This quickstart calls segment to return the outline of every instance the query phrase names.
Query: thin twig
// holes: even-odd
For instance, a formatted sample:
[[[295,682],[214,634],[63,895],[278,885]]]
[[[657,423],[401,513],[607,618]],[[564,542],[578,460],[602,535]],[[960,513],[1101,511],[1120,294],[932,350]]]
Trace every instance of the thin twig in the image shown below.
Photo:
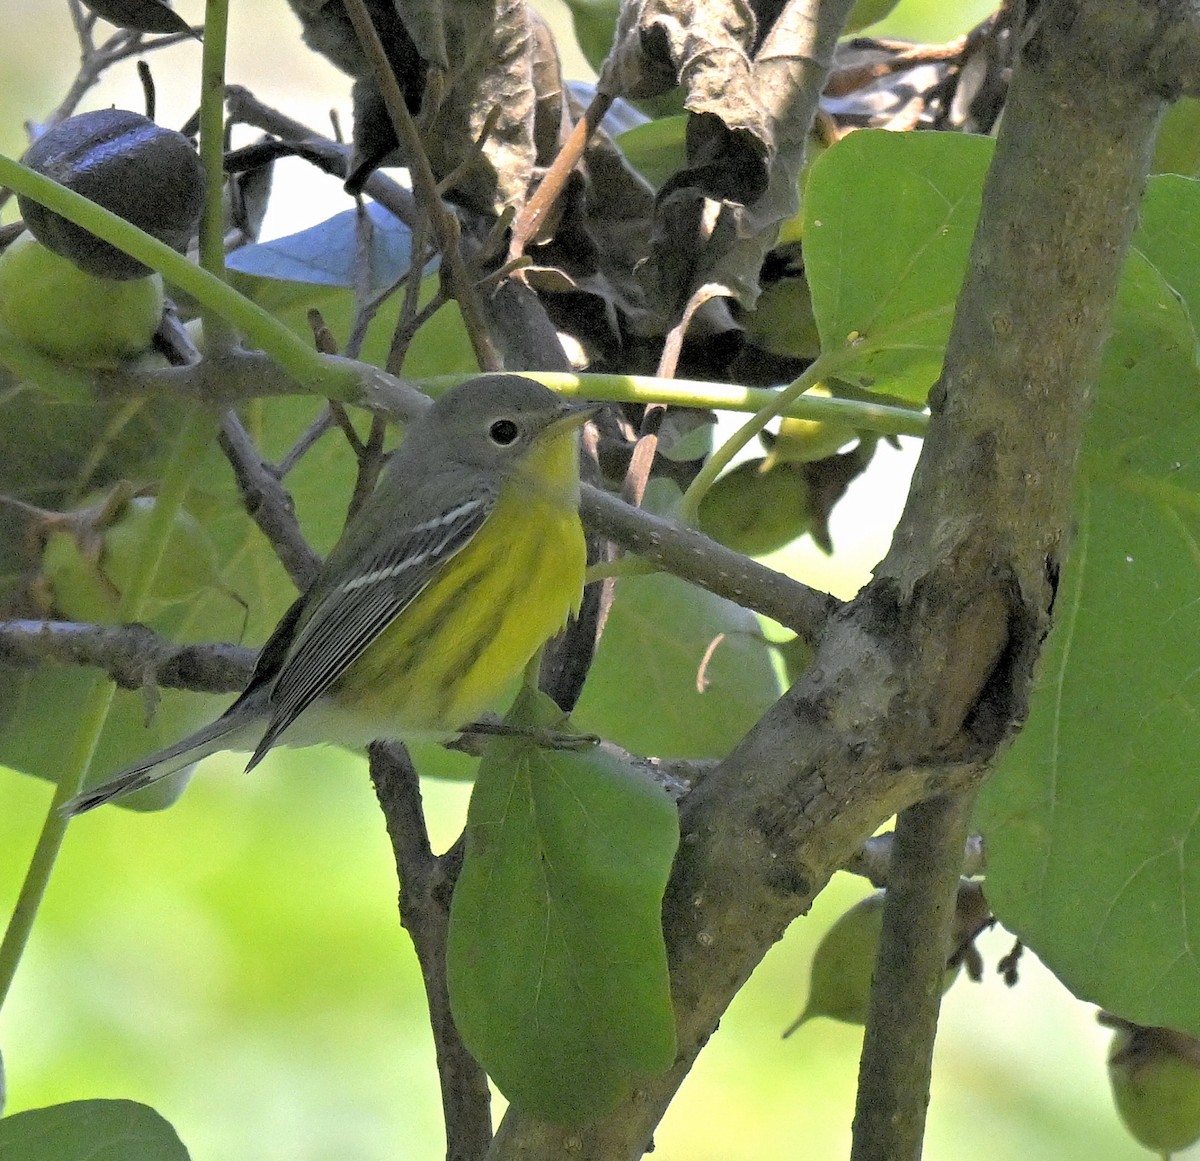
[[[326,433],[339,424],[336,413],[340,405],[329,403],[312,422],[278,463],[275,470],[281,479],[285,478],[301,459]]]
[[[905,42],[867,41],[867,45],[894,54],[884,59],[831,71],[824,90],[826,96],[843,96],[858,90],[874,81],[895,73],[905,71],[924,63],[933,63],[959,59],[968,45],[968,35],[963,35],[945,44],[933,45],[913,45]]]
[[[487,141],[495,130],[503,111],[502,105],[495,105],[490,110],[479,133],[476,138],[468,155],[453,169],[436,184],[440,196],[452,190],[466,175],[482,154]]]
[[[405,304],[398,318],[387,361],[387,370],[392,373],[398,373],[402,366],[408,347],[418,330],[449,300],[444,287],[440,283],[434,294],[424,307],[409,313],[409,299],[406,292]]]
[[[640,506],[649,478],[651,469],[658,447],[658,434],[666,412],[666,404],[655,402],[645,407],[622,490],[622,498],[634,506]],[[666,337],[656,373],[657,378],[671,379],[675,375],[685,334],[699,308],[722,291],[713,284],[705,284],[694,291],[686,304],[676,325],[671,328]]]
[[[281,484],[280,477],[266,465],[256,445],[237,416],[229,411],[222,419],[219,443],[232,467],[246,511],[270,542],[278,558],[300,591],[304,591],[314,580],[321,562],[302,534],[291,497]]]
[[[356,476],[355,486],[348,505],[347,524],[359,510],[374,490],[385,461],[383,447],[386,428],[386,423],[382,417],[376,415],[372,417],[370,430],[367,440],[359,444],[362,450],[357,459],[358,468]]]
[[[356,457],[361,458],[365,451],[365,445],[359,437],[346,409],[339,402],[331,401],[328,406],[329,429],[336,427],[341,431],[352,451]]]
[[[589,140],[613,103],[614,95],[597,90],[582,117],[576,124],[545,174],[537,189],[518,213],[513,227],[508,256],[511,261],[523,255],[528,244],[536,238],[562,192],[571,173],[582,156]]]
[[[408,165],[415,192],[429,214],[442,258],[442,271],[450,283],[453,296],[458,304],[479,365],[485,371],[500,370],[502,365],[488,332],[474,286],[460,249],[460,230],[457,217],[442,203],[436,179],[416,126],[409,112],[397,79],[391,70],[384,47],[363,0],[346,0],[345,8],[368,58]]]
[[[413,942],[425,986],[441,1086],[446,1132],[448,1161],[482,1161],[491,1140],[490,1096],[486,1074],[464,1046],[451,1014],[445,956],[450,904],[457,864],[450,856],[436,857],[432,851],[424,820],[418,776],[405,750],[401,746],[376,743],[369,748],[371,775],[392,845],[400,886],[400,917]]]

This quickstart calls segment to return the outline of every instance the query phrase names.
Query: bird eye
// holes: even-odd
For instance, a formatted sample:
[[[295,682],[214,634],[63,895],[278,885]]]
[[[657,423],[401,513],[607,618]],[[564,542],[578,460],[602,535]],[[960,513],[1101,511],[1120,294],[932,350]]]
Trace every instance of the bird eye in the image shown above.
[[[506,447],[510,445],[517,439],[519,432],[517,425],[511,419],[500,419],[495,421],[489,426],[488,433],[489,437],[497,446]]]

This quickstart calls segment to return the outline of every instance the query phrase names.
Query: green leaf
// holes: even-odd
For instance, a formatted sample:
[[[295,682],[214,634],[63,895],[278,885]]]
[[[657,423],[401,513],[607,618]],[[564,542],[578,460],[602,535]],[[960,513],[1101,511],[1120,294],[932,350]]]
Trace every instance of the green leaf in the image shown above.
[[[1200,750],[1200,599],[1200,457],[1200,376],[1194,358],[1200,287],[1185,258],[1200,247],[1200,185],[1173,177],[1150,181],[1144,209],[1146,225],[1134,239],[1086,439],[1078,495],[1076,540],[1060,584],[1055,624],[1028,723],[982,794],[977,816],[988,850],[988,898],[1002,922],[1025,940],[1075,994],[1140,1023],[1200,1033],[1200,973],[1188,920],[1200,907],[1200,868],[1192,844],[1200,803],[1195,757]]]
[[[603,637],[574,717],[579,728],[600,734],[633,752],[673,758],[700,758],[726,755],[781,693],[780,683],[754,614],[670,575],[657,574],[620,579]]]
[[[565,0],[571,13],[577,42],[587,62],[595,72],[599,73],[612,45],[620,4],[614,0]]]
[[[602,1115],[641,1078],[667,1069],[675,1056],[674,1024],[661,923],[661,903],[678,840],[677,811],[665,793],[642,773],[602,750],[575,752],[541,749],[523,737],[494,741],[482,761],[469,808],[466,855],[451,907],[448,964],[452,1011],[465,1042],[512,1104],[534,1116],[555,1122],[582,1123]],[[525,691],[507,720],[516,724],[570,730],[561,713],[541,694]]]
[[[899,133],[866,129],[849,135],[824,153],[811,167],[805,194],[803,256],[823,353],[848,352],[849,362],[838,365],[838,377],[909,400],[923,401],[938,375],[979,211],[982,183],[994,148],[989,138],[947,133]]]
[[[152,1108],[129,1100],[86,1100],[60,1104],[18,1113],[0,1120],[0,1161],[188,1161],[188,1153],[170,1124]]]
[[[1195,214],[1200,188],[1196,180],[1172,174],[1151,178],[1142,204],[1140,225],[1133,243],[1154,265],[1181,299],[1181,304],[1188,313],[1194,329],[1200,332],[1200,231],[1191,218],[1180,216]],[[1182,102],[1200,105],[1199,101]]]

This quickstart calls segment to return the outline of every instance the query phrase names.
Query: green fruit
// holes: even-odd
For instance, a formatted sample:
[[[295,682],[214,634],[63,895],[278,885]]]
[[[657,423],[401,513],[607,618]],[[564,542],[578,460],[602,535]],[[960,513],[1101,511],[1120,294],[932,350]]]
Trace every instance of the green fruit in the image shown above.
[[[882,20],[896,8],[899,0],[856,0],[847,17],[843,30],[843,35],[852,35]]]
[[[769,453],[762,468],[764,472],[770,471],[781,462],[807,463],[825,459],[837,453],[841,447],[855,439],[857,434],[854,428],[826,421],[785,418],[771,440]]]
[[[782,1034],[787,1037],[808,1020],[818,1016],[824,1016],[844,1022],[862,1025],[866,1023],[873,973],[882,927],[885,892],[879,891],[861,900],[842,915],[826,933],[816,949],[811,967],[809,996],[805,1009]],[[957,976],[958,964],[945,972],[943,991],[948,989]]]
[[[163,285],[160,275],[122,281],[98,278],[79,269],[68,260],[45,248],[28,233],[23,233],[0,256],[0,324],[22,342],[66,363],[87,367],[110,367],[149,348],[158,327],[163,311]]]
[[[777,470],[764,475],[762,469],[763,460],[746,461],[718,479],[700,501],[698,513],[700,528],[711,538],[746,555],[764,555],[783,547],[809,530],[812,518],[806,481],[793,464],[784,464]]]
[[[810,990],[806,1006],[800,1015],[782,1034],[790,1036],[801,1024],[814,1017],[825,1016],[848,1023],[865,1024],[875,960],[881,931],[885,894],[881,891],[866,897],[843,914],[822,938],[815,952],[810,971]]]
[[[70,530],[60,529],[48,533],[41,561],[41,585],[55,611],[62,616],[75,621],[101,624],[116,622],[120,594],[103,573],[98,561]]]
[[[837,453],[840,448],[857,437],[856,429],[847,425],[828,421],[790,418],[783,418],[776,433],[762,432],[763,442],[768,446],[768,453],[761,470],[767,473],[781,463],[807,463],[825,459]],[[819,383],[807,392],[808,396],[832,397],[831,390]]]
[[[1200,1040],[1166,1029],[1131,1025],[1118,1028],[1111,1044],[1108,1062],[1109,1077],[1117,1110],[1131,1135],[1145,1147],[1166,1157],[1200,1140]]]
[[[56,517],[47,534],[42,559],[42,582],[56,610],[74,620],[101,623],[114,622],[121,596],[134,580],[156,501],[152,497],[138,496],[130,499],[120,496],[91,509]],[[217,552],[202,525],[185,510],[176,515],[144,617],[168,605],[188,600],[219,585]]]
[[[814,315],[809,286],[803,273],[793,276],[786,276],[763,287],[753,311],[745,314],[742,318],[748,337],[759,347],[772,353],[799,359],[815,359],[821,352],[821,343]]]
[[[219,564],[215,547],[202,525],[187,511],[181,509],[176,513],[164,555],[158,569],[153,590],[153,598],[160,603],[174,603],[189,600],[218,584]],[[133,580],[156,501],[153,497],[140,496],[132,499],[105,535],[102,563],[106,575],[122,593]]]

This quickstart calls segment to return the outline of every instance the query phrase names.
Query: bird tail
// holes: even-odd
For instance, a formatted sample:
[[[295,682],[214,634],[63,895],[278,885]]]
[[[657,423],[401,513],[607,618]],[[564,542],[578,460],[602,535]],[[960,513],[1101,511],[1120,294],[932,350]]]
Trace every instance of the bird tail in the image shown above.
[[[152,785],[211,754],[223,750],[240,748],[248,722],[244,716],[229,713],[211,722],[175,744],[141,759],[102,784],[84,791],[61,806],[61,813],[70,818]],[[246,739],[245,746],[253,748],[254,739]]]

